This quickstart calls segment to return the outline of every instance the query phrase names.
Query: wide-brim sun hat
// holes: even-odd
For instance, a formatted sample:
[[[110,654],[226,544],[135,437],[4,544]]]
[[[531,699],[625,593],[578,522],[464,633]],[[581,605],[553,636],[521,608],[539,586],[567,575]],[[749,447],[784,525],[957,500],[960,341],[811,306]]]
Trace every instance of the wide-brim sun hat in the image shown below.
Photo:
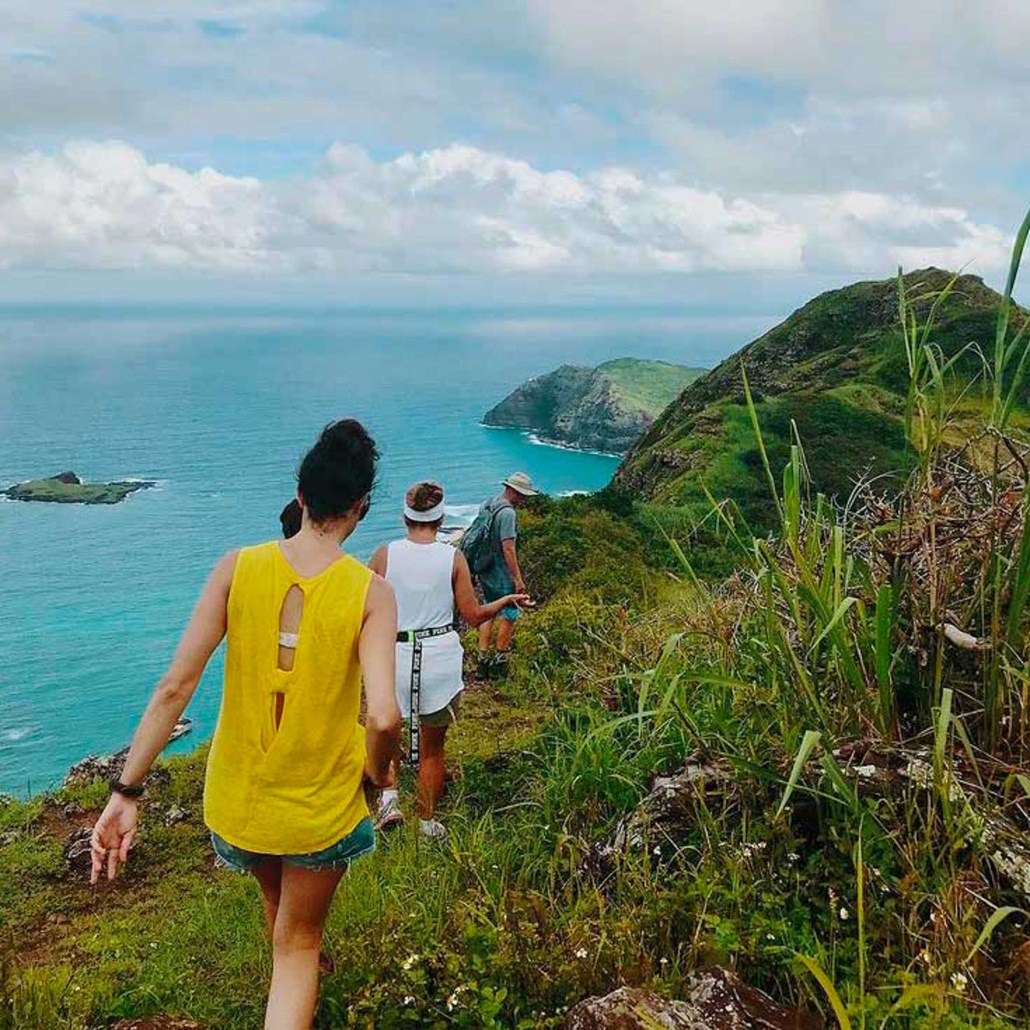
[[[503,485],[509,487],[524,496],[535,496],[541,492],[536,488],[530,476],[527,473],[519,471],[512,474],[502,481]]]

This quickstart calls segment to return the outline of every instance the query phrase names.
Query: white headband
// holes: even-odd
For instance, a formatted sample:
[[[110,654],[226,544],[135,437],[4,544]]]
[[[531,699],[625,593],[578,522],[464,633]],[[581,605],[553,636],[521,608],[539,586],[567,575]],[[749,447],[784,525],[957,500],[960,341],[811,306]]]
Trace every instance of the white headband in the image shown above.
[[[425,511],[418,511],[414,509],[405,502],[404,513],[405,518],[413,522],[426,523],[436,522],[444,517],[445,513],[445,503],[442,499],[437,505]]]

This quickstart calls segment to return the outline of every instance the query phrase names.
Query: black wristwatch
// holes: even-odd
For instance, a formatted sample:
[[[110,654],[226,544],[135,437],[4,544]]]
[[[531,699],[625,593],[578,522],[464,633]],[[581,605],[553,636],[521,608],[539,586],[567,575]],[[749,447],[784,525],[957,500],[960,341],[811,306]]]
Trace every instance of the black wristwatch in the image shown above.
[[[135,800],[143,796],[145,789],[142,784],[132,785],[125,784],[116,778],[110,781],[110,788],[113,793],[117,793],[127,798]]]

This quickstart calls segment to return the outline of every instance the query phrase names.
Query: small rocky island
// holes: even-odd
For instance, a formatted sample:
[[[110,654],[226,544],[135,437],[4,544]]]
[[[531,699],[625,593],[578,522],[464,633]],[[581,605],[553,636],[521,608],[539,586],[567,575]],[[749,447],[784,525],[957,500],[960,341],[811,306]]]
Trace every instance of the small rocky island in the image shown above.
[[[1,495],[13,500],[58,503],[105,504],[117,504],[136,491],[152,487],[156,484],[152,481],[138,480],[91,484],[83,482],[77,474],[70,470],[51,477],[24,482],[0,491]]]
[[[625,454],[637,439],[686,386],[707,370],[660,361],[624,358],[610,361],[593,368],[582,366],[564,365],[554,371],[528,380],[486,414],[483,421],[486,426],[516,428],[537,433],[544,441],[580,449]]]

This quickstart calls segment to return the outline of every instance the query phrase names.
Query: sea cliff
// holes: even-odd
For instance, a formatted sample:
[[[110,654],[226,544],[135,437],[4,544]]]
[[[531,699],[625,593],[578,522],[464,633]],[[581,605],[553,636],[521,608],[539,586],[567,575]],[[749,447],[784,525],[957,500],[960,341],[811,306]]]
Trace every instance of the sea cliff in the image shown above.
[[[624,454],[684,387],[705,371],[671,363],[626,358],[610,361],[596,367],[564,365],[549,373],[532,378],[518,387],[484,416],[484,425],[522,429],[536,433],[545,441],[581,449]]]

